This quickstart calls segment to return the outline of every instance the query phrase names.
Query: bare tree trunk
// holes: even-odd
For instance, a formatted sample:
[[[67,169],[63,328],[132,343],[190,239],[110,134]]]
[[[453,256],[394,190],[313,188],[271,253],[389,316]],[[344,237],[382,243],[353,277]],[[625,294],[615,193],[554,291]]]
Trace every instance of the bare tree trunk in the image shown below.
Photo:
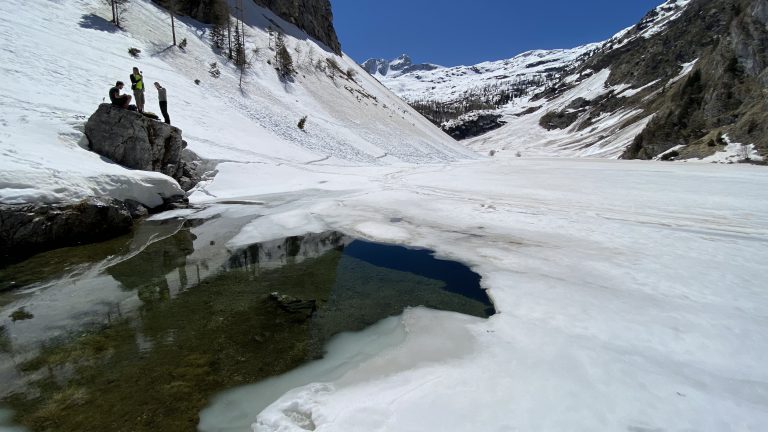
[[[117,25],[116,9],[115,0],[110,0],[110,3],[112,11],[112,15],[113,17],[112,22]]]
[[[171,0],[170,5],[170,11],[172,27],[173,45],[173,46],[177,46],[176,39],[175,29],[174,12],[175,4],[173,0]]]

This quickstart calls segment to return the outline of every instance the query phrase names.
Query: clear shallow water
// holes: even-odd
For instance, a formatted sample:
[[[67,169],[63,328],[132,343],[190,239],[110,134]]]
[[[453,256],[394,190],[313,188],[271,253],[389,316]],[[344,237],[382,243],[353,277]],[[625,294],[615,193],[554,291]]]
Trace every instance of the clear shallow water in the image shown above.
[[[1,408],[14,410],[14,422],[35,430],[101,431],[106,430],[195,430],[199,411],[220,391],[277,376],[325,355],[327,342],[339,333],[364,329],[415,305],[485,317],[495,311],[479,285],[480,277],[461,264],[436,259],[427,251],[360,241],[336,232],[305,235],[256,244],[232,253],[223,247],[245,221],[221,219],[203,222],[178,220],[142,224],[132,236],[101,244],[52,252],[0,271],[0,354]],[[10,424],[5,414],[0,421]]]

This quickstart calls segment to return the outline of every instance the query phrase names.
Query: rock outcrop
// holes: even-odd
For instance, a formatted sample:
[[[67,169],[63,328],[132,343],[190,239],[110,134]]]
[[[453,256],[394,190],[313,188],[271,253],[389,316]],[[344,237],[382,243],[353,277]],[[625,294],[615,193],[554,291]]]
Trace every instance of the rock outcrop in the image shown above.
[[[257,5],[268,8],[283,19],[297,26],[311,36],[327,45],[336,54],[341,54],[341,47],[333,25],[333,15],[330,0],[252,0]],[[204,23],[226,23],[227,15],[234,12],[232,7],[227,8],[227,0],[152,0],[166,8],[170,7],[172,3],[178,13],[189,16]]]
[[[768,104],[765,96],[768,91],[768,4],[763,0],[693,0],[678,18],[665,31],[646,38],[637,38],[620,48],[591,59],[585,66],[596,70],[604,66],[612,68],[608,84],[632,83],[636,88],[658,81],[657,85],[649,86],[648,91],[657,91],[654,96],[639,102],[639,106],[655,116],[624,154],[624,158],[650,159],[678,145],[687,146],[679,152],[683,158],[706,156],[714,151],[708,144],[716,135],[726,133],[738,142],[753,143],[761,153],[768,152]],[[680,72],[682,63],[694,63],[693,70],[682,79],[669,85]],[[641,23],[632,31],[642,31]]]
[[[578,131],[590,126],[604,114],[636,109],[637,114],[623,123],[629,125],[653,114],[653,118],[620,156],[626,159],[651,159],[663,155],[668,160],[674,154],[684,159],[705,157],[716,151],[718,138],[726,134],[736,142],[753,144],[760,154],[768,154],[768,24],[768,3],[764,0],[692,0],[688,2],[670,0],[651,12],[636,26],[611,39],[576,69],[575,75],[589,76],[592,72],[611,69],[606,87],[618,88],[627,86],[641,90],[605,97],[582,106],[545,114],[540,125],[546,129],[565,128],[578,121]],[[551,99],[560,96],[577,84],[561,82],[536,97]],[[657,22],[664,17],[677,17],[660,27]],[[665,153],[678,146],[682,147],[674,153]]]
[[[182,138],[182,131],[175,127],[147,117],[139,113],[115,107],[109,104],[101,104],[97,110],[88,120],[85,126],[85,132],[91,150],[110,159],[119,164],[129,168],[160,172],[176,179],[186,191],[195,185],[194,170],[181,158],[186,144]]]
[[[440,126],[449,135],[455,139],[460,140],[481,135],[485,133],[503,126],[507,122],[500,120],[502,116],[498,114],[489,113],[485,114],[472,114],[462,117],[457,120],[451,122],[447,122]]]
[[[341,55],[341,46],[333,24],[333,15],[330,0],[252,0],[257,4],[269,9],[282,18],[298,27],[311,36],[327,45],[334,53]]]
[[[186,206],[186,197],[179,195],[164,199],[164,204],[153,209],[148,209],[141,203],[131,200],[121,201],[116,199],[92,197],[77,203],[9,205],[0,205],[0,264],[21,260],[33,254],[52,249],[103,241],[130,231],[134,220],[146,217],[149,213]],[[135,112],[102,104],[86,123],[85,130],[90,149],[128,168],[161,172],[177,180],[186,191],[196,184],[196,155],[184,149],[185,145],[179,129]]]
[[[129,232],[133,224],[132,216],[125,204],[118,200],[107,198],[92,198],[73,204],[48,205],[44,204],[0,205],[0,264],[6,262],[19,261],[35,253],[51,249],[106,240]]]

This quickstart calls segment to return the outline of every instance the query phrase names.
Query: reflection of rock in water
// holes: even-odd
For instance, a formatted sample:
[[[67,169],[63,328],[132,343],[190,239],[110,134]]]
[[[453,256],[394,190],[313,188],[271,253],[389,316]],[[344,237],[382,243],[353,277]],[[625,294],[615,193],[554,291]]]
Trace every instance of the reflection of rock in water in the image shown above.
[[[0,353],[10,353],[12,348],[11,340],[6,330],[5,326],[0,326]]]
[[[326,299],[332,288],[341,253],[334,249],[317,257],[265,271],[263,277],[253,277],[252,273],[240,269],[219,273],[169,299],[164,274],[185,262],[185,251],[191,250],[189,233],[181,232],[160,242],[143,257],[137,257],[110,271],[128,287],[135,287],[147,306],[141,313],[123,317],[89,333],[80,332],[68,341],[48,347],[36,357],[19,365],[19,371],[31,384],[29,392],[19,392],[2,400],[17,412],[17,420],[32,430],[56,430],[101,431],[114,429],[115,421],[129,426],[132,431],[195,430],[198,412],[207,404],[210,396],[229,387],[255,382],[292,369],[318,355],[310,328],[313,302],[300,299]],[[71,391],[77,391],[78,403],[57,403]],[[271,292],[280,292],[279,300],[269,298]],[[140,278],[130,272],[145,273]]]
[[[291,262],[300,262],[306,259],[315,258],[331,250],[340,248],[352,241],[352,239],[337,232],[326,232],[317,234],[312,233],[301,236],[296,236],[259,243],[247,247],[233,254],[228,263],[228,268],[246,268],[251,269],[256,268],[263,269],[279,267]]]
[[[62,430],[95,431],[113,430],[116,422],[129,426],[132,431],[195,430],[199,413],[215,393],[289,371],[307,361],[320,357],[329,338],[339,332],[362,329],[390,315],[399,314],[405,307],[421,305],[485,317],[483,302],[445,290],[445,281],[380,266],[349,255],[354,240],[339,233],[312,234],[257,244],[234,254],[220,271],[200,281],[192,277],[191,287],[174,293],[168,286],[175,271],[183,272],[189,265],[194,236],[186,228],[151,245],[135,257],[110,267],[108,272],[127,289],[135,289],[145,305],[139,314],[127,314],[89,332],[78,331],[68,340],[49,344],[36,356],[18,365],[17,372],[25,377],[25,388],[2,400],[16,411],[16,419],[31,430]],[[397,259],[412,260],[412,250],[397,247]],[[382,252],[371,244],[373,254]],[[0,331],[0,351],[4,343]]]
[[[151,244],[143,251],[135,256],[111,266],[106,270],[109,274],[123,285],[127,290],[139,289],[147,285],[153,285],[165,280],[167,274],[176,269],[183,269],[186,265],[186,257],[194,251],[193,243],[195,236],[187,229],[182,229],[175,234],[164,239]]]

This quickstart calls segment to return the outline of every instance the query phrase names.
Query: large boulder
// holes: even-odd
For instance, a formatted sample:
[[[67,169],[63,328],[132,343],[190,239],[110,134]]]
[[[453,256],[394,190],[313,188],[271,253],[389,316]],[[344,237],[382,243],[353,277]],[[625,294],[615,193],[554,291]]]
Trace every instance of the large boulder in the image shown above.
[[[181,129],[147,117],[139,113],[112,106],[111,104],[101,104],[97,110],[88,120],[85,126],[85,132],[91,150],[129,168],[160,172],[180,181],[183,175],[182,151],[185,145]]]
[[[119,200],[108,198],[90,198],[77,203],[52,205],[44,204],[0,205],[0,263],[18,261],[35,253],[55,248],[102,241],[129,232],[133,224],[132,216],[125,204]]]

